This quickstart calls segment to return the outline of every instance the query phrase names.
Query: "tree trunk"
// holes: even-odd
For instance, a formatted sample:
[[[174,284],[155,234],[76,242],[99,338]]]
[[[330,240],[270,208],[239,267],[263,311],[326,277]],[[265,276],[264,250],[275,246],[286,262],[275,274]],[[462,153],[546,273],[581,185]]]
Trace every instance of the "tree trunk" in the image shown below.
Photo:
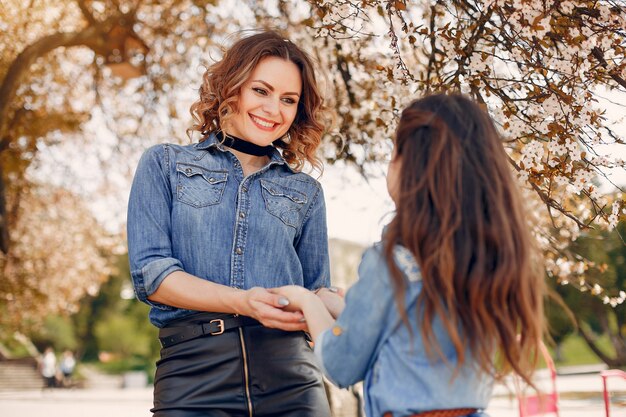
[[[29,45],[13,60],[0,86],[0,136],[3,145],[0,152],[8,147],[11,141],[15,140],[10,131],[12,114],[10,105],[14,100],[15,95],[32,64],[39,58],[59,47],[86,46],[101,55],[108,53],[108,33],[113,25],[126,26],[134,21],[130,15],[124,14],[99,22],[91,19],[87,19],[90,24],[79,32],[63,33],[56,33],[42,38]],[[7,222],[5,189],[2,176],[3,171],[0,164],[0,250],[6,254],[9,248],[9,226]]]
[[[7,223],[7,213],[4,182],[3,167],[2,161],[0,159],[0,249],[2,253],[7,254],[9,249],[9,237]]]
[[[562,347],[562,343],[558,342],[560,343],[556,343],[555,350],[555,359],[554,357],[555,362],[560,363],[558,362],[563,362],[563,356]]]
[[[622,366],[625,364],[620,364],[618,359],[610,357],[600,350],[593,339],[593,337],[585,330],[579,326],[579,332],[591,350],[605,363],[610,367],[617,367]]]

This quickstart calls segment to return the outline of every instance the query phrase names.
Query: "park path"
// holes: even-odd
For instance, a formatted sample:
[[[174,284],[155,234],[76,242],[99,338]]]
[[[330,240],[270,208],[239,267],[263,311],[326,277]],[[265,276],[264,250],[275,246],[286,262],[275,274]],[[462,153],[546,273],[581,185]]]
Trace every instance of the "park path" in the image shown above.
[[[104,384],[100,385],[94,384],[92,388],[80,389],[61,389],[29,391],[0,392],[0,417],[85,417],[151,417],[150,409],[152,400],[152,387],[123,389]],[[581,374],[558,375],[557,384],[561,397],[560,403],[561,417],[605,417],[602,396],[602,380],[597,372]],[[517,402],[508,395],[504,387],[499,386],[487,411],[493,417],[517,417]],[[615,392],[612,402],[611,417],[626,417],[626,381],[614,380],[609,385]],[[347,390],[332,392],[336,404],[343,403],[342,410],[336,413],[336,417],[356,417],[352,396]]]

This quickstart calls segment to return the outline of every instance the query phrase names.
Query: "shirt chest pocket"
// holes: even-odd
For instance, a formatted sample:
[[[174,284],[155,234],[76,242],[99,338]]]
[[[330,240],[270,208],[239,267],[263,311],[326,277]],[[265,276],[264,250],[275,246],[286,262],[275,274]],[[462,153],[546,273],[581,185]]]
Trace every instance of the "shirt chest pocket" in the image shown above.
[[[228,173],[224,171],[209,170],[198,166],[181,163],[177,163],[176,168],[178,176],[177,188],[176,193],[178,201],[199,208],[216,204],[220,202],[226,185]]]
[[[267,211],[279,219],[285,224],[297,229],[302,222],[304,214],[303,208],[306,206],[307,200],[306,194],[280,184],[274,180],[261,180],[260,182],[265,206]]]

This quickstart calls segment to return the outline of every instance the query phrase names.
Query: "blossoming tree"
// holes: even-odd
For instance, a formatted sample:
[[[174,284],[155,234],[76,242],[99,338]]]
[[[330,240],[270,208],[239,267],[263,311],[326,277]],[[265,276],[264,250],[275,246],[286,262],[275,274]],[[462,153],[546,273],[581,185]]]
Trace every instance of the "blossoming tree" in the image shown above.
[[[20,2],[0,3],[0,27],[5,41],[0,46],[0,245],[5,258],[11,254],[10,242],[18,242],[37,231],[18,227],[19,195],[26,184],[44,180],[85,195],[74,187],[86,173],[67,152],[85,156],[96,154],[110,179],[116,173],[127,180],[140,150],[155,142],[188,140],[183,133],[190,123],[188,111],[200,79],[201,65],[221,56],[220,46],[230,43],[232,34],[244,28],[270,27],[285,31],[293,41],[311,51],[325,74],[326,93],[337,114],[337,126],[328,136],[322,152],[329,164],[341,159],[352,163],[368,176],[375,165],[387,159],[399,111],[414,98],[435,91],[461,91],[479,100],[496,120],[505,138],[511,166],[527,192],[529,209],[537,215],[533,225],[545,251],[547,272],[559,281],[591,292],[613,307],[624,302],[624,289],[603,287],[589,278],[593,264],[569,249],[571,242],[591,228],[613,229],[626,210],[621,191],[603,194],[598,182],[610,169],[625,169],[624,146],[623,116],[607,111],[608,107],[623,109],[626,102],[626,11],[622,1],[450,0],[427,1],[335,0],[254,1],[186,0],[47,0],[25,5]],[[55,152],[61,155],[53,161],[75,175],[38,175],[39,167]],[[69,136],[81,138],[67,146]]]
[[[511,165],[522,183],[535,196],[534,211],[543,215],[536,230],[547,253],[547,270],[559,279],[600,294],[606,302],[615,305],[624,301],[624,293],[607,294],[602,288],[585,280],[585,272],[589,265],[581,258],[564,250],[581,232],[596,227],[613,229],[626,211],[623,197],[619,193],[609,197],[600,192],[597,178],[606,178],[607,169],[625,169],[626,163],[616,150],[625,155],[624,130],[615,127],[625,119],[606,114],[607,94],[619,103],[626,103],[626,71],[625,44],[626,10],[622,2],[600,1],[487,1],[386,2],[380,1],[320,1],[315,3],[316,21],[310,25],[318,29],[317,49],[326,66],[334,69],[333,80],[339,92],[336,103],[347,145],[340,156],[359,161],[376,159],[382,155],[380,147],[393,132],[399,110],[418,95],[434,91],[461,91],[481,102],[498,123],[505,138]],[[330,46],[334,53],[325,53]],[[606,145],[613,145],[611,154]]]

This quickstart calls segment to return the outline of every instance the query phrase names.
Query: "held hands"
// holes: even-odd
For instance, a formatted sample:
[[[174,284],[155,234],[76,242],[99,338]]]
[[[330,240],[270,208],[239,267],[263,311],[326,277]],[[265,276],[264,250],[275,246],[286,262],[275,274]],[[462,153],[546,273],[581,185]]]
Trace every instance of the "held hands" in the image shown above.
[[[288,300],[289,304],[285,307],[289,311],[294,311],[301,312],[305,303],[312,297],[316,297],[315,293],[308,290],[303,287],[295,285],[282,286],[284,287],[275,288],[268,290],[273,293],[279,295]]]
[[[285,308],[289,311],[302,311],[306,303],[311,301],[312,298],[319,298],[333,318],[337,318],[341,313],[345,307],[344,296],[344,290],[336,287],[325,288],[325,287],[320,288],[314,292],[312,292],[300,286],[291,285],[268,290],[274,293],[284,296],[289,301],[289,305]]]
[[[335,319],[340,315],[343,310],[345,306],[344,296],[345,294],[343,288],[333,287],[327,288],[323,287],[315,291],[315,293],[323,302],[326,308],[334,319]]]
[[[243,303],[240,309],[240,314],[251,317],[257,320],[267,327],[276,328],[287,331],[292,331],[305,330],[307,327],[300,309],[294,309],[289,298],[282,294],[271,292],[269,290],[259,287],[255,287],[245,291],[244,296]]]
[[[299,286],[292,285],[271,289],[272,293],[281,295],[289,300],[289,305],[287,308],[291,310],[300,310],[305,317],[309,332],[316,342],[319,335],[326,329],[330,328],[335,320],[328,307],[340,313],[343,308],[343,298],[337,293],[327,289],[319,290],[316,293]],[[323,300],[327,300],[328,304]]]

